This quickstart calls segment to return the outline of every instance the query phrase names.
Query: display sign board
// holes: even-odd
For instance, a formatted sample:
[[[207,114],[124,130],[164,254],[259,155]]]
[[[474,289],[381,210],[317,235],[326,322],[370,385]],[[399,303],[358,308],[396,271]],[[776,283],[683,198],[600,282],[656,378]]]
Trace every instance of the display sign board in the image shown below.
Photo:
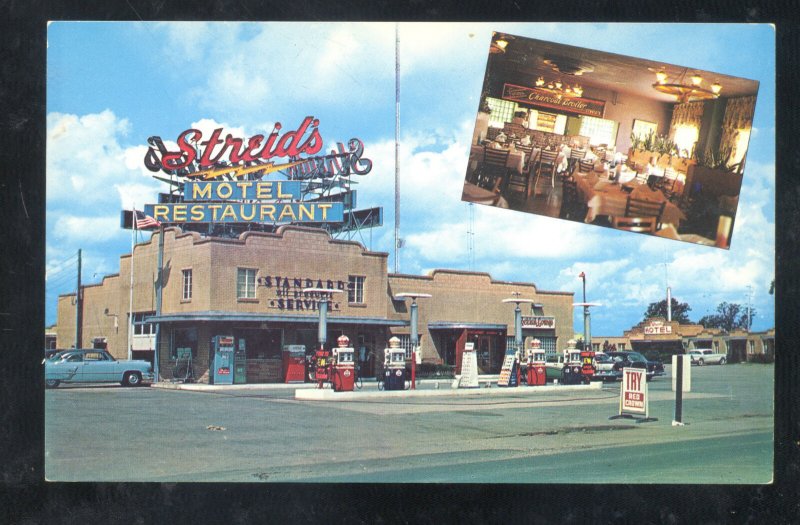
[[[477,356],[474,347],[474,343],[466,343],[462,357],[461,370],[461,376],[457,386],[460,388],[479,388],[477,364]]]
[[[645,335],[659,335],[672,334],[672,325],[666,324],[660,320],[654,320],[656,321],[651,321],[648,325],[644,326],[643,331]]]
[[[513,387],[518,386],[517,381],[517,368],[519,365],[517,351],[513,348],[507,348],[498,381],[498,386],[503,387]]]
[[[646,370],[639,368],[624,368],[620,393],[620,414],[629,413],[643,414],[647,417],[648,408]]]
[[[687,355],[673,355],[671,363],[673,372],[672,374],[672,391],[675,392],[677,388],[677,372],[678,368],[677,359],[683,359],[682,368],[682,392],[691,392],[691,356]]]
[[[521,325],[523,329],[536,329],[541,328],[552,329],[556,328],[555,317],[549,316],[522,316],[521,321]]]
[[[560,110],[561,112],[603,118],[605,102],[601,100],[555,94],[549,90],[540,88],[519,86],[505,82],[502,94],[503,99],[529,105],[535,107],[541,107]]]

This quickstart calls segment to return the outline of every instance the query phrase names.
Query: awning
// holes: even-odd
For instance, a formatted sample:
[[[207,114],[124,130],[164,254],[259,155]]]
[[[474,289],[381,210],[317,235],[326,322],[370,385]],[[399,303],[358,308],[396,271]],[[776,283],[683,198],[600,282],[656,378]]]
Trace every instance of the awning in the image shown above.
[[[427,323],[430,330],[461,329],[506,330],[509,326],[504,324],[486,323],[453,322],[447,321],[436,321]]]
[[[145,322],[156,323],[212,322],[279,322],[319,324],[319,316],[278,314],[242,313],[236,312],[205,311],[173,314],[163,314],[159,316],[149,316],[145,318]],[[328,312],[327,319],[327,324],[349,324],[395,326],[409,326],[409,320],[390,320],[385,318],[340,316]]]

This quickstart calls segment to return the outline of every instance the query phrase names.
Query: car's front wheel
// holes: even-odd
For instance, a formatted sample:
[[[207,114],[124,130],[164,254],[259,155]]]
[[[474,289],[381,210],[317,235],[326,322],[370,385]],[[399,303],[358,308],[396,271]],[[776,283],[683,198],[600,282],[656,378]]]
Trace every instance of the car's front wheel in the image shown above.
[[[699,366],[703,366],[704,365],[704,361],[703,359],[699,359],[697,362]]]
[[[55,379],[46,379],[45,382],[45,387],[48,388],[57,388],[60,383],[60,381]]]
[[[720,365],[724,365],[726,363],[726,359],[725,358],[721,358],[719,362]]]
[[[126,372],[123,379],[123,385],[128,386],[139,386],[142,380],[141,375],[137,372]]]

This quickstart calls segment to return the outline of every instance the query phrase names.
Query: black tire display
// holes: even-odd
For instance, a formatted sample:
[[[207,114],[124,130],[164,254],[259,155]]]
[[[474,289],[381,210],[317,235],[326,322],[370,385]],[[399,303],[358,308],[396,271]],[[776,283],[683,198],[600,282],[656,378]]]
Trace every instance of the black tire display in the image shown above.
[[[56,388],[60,384],[60,380],[50,379],[46,379],[45,382],[45,387],[48,388]]]

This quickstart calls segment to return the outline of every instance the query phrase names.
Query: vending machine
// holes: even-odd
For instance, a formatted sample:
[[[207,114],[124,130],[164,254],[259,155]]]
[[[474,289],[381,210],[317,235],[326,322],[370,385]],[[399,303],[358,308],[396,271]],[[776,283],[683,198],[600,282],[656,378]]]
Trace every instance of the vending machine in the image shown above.
[[[396,337],[392,337],[389,341],[389,347],[384,349],[384,358],[383,387],[386,390],[404,390],[406,378],[405,361],[405,350],[400,347],[400,340]]]
[[[212,342],[214,359],[211,374],[211,379],[213,384],[233,384],[234,368],[234,336],[222,336],[218,335],[213,338]]]
[[[337,347],[332,350],[333,358],[331,376],[332,389],[337,392],[348,391],[353,391],[355,382],[355,364],[354,360],[355,352],[353,348],[349,346],[350,341],[347,336],[343,335],[337,339]]]
[[[285,383],[301,383],[305,381],[306,367],[306,347],[303,345],[284,345],[282,354],[283,368]]]

